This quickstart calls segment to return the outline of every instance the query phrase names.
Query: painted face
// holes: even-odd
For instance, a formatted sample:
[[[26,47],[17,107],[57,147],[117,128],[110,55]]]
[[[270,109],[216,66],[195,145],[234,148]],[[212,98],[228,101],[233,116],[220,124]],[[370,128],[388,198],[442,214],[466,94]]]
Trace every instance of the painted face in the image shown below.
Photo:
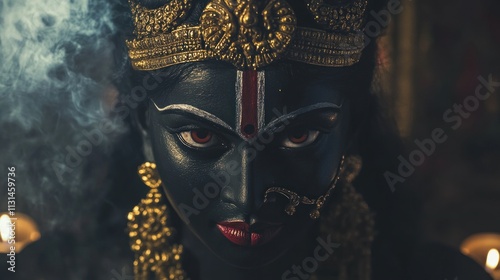
[[[287,215],[284,210],[288,200],[281,196],[264,204],[264,193],[271,187],[282,187],[311,198],[316,198],[326,192],[335,176],[345,146],[349,112],[349,104],[343,97],[341,84],[332,79],[332,72],[295,73],[288,67],[272,66],[260,71],[237,71],[233,67],[214,62],[198,64],[171,88],[151,100],[149,105],[150,131],[154,154],[168,199],[180,216],[196,236],[217,255],[231,264],[241,267],[252,267],[266,264],[280,257],[313,230],[315,221],[308,216],[313,206],[300,205],[293,216]]]

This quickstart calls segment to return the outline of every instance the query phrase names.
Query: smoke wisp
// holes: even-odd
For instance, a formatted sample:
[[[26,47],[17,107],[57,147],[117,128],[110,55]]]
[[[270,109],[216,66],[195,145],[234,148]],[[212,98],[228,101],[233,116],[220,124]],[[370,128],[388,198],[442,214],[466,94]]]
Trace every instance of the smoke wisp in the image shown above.
[[[50,230],[56,227],[72,226],[75,217],[88,211],[106,192],[106,162],[113,144],[126,130],[122,120],[112,117],[110,112],[118,95],[116,85],[122,74],[126,59],[116,42],[117,35],[120,31],[111,1],[73,0],[5,0],[0,2],[0,161],[3,170],[0,176],[6,176],[8,166],[15,166],[17,170],[17,182],[16,197],[17,211],[26,212],[38,221],[43,221],[42,230]],[[0,199],[0,212],[7,210],[7,199]],[[6,189],[2,188],[0,197],[5,198]]]

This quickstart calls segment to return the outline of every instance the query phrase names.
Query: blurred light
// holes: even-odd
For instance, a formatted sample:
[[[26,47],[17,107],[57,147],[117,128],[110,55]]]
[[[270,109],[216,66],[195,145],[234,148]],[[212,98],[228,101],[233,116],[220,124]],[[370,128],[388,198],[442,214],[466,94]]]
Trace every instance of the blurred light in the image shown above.
[[[0,241],[6,241],[9,239],[10,231],[10,219],[8,215],[5,214],[0,217]]]
[[[498,250],[496,249],[490,249],[487,256],[486,263],[486,267],[492,270],[495,270],[497,267],[499,263],[500,259],[500,254]]]
[[[32,218],[22,213],[17,212],[12,219],[6,212],[0,214],[0,252],[5,253],[11,252],[13,247],[15,253],[19,253],[28,245],[36,241],[41,237],[40,233],[36,224]]]

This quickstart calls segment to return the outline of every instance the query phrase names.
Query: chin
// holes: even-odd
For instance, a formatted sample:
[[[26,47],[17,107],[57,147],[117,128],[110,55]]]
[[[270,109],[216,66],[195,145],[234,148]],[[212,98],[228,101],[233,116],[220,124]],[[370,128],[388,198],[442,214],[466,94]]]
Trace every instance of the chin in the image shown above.
[[[288,246],[277,240],[263,245],[246,247],[237,245],[227,242],[223,245],[217,246],[209,246],[209,249],[222,260],[232,266],[240,268],[246,268],[248,269],[257,268],[268,265],[274,262],[284,255],[287,251]]]
[[[293,231],[286,226],[280,226],[278,230],[271,229],[267,232],[263,232],[263,235],[270,234],[271,238],[265,236],[260,238],[254,234],[254,238],[245,236],[245,232],[238,232],[232,229],[223,228],[216,223],[212,226],[207,228],[196,228],[191,223],[188,227],[205,246],[215,255],[227,264],[238,268],[249,269],[262,267],[270,264],[278,260],[283,256],[296,244],[305,237],[300,232],[292,235],[288,234]],[[248,237],[248,241],[243,240]]]

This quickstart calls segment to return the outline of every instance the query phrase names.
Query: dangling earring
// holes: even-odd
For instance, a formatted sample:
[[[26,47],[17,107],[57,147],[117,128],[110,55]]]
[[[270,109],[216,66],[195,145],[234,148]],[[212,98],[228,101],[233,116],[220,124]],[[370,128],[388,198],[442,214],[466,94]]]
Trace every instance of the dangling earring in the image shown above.
[[[367,280],[371,278],[371,246],[375,233],[374,226],[375,224],[373,215],[363,197],[355,188],[352,183],[361,170],[362,164],[362,159],[358,156],[347,156],[344,167],[340,175],[339,187],[333,201],[328,208],[320,223],[320,231],[323,238],[330,236],[332,241],[341,245],[333,255],[321,265],[320,270],[324,270],[322,274],[331,274],[336,271],[339,280],[355,279],[358,280]]]
[[[181,266],[181,256],[183,249],[182,245],[176,244],[170,244],[169,240],[173,235],[175,230],[171,227],[167,227],[167,207],[159,190],[159,188],[162,182],[156,169],[156,163],[147,162],[138,167],[138,173],[142,180],[150,189],[147,195],[128,215],[128,228],[130,240],[130,245],[135,254],[134,267],[135,280],[149,280],[151,275],[155,275],[155,279],[162,279],[182,280],[187,278]]]

